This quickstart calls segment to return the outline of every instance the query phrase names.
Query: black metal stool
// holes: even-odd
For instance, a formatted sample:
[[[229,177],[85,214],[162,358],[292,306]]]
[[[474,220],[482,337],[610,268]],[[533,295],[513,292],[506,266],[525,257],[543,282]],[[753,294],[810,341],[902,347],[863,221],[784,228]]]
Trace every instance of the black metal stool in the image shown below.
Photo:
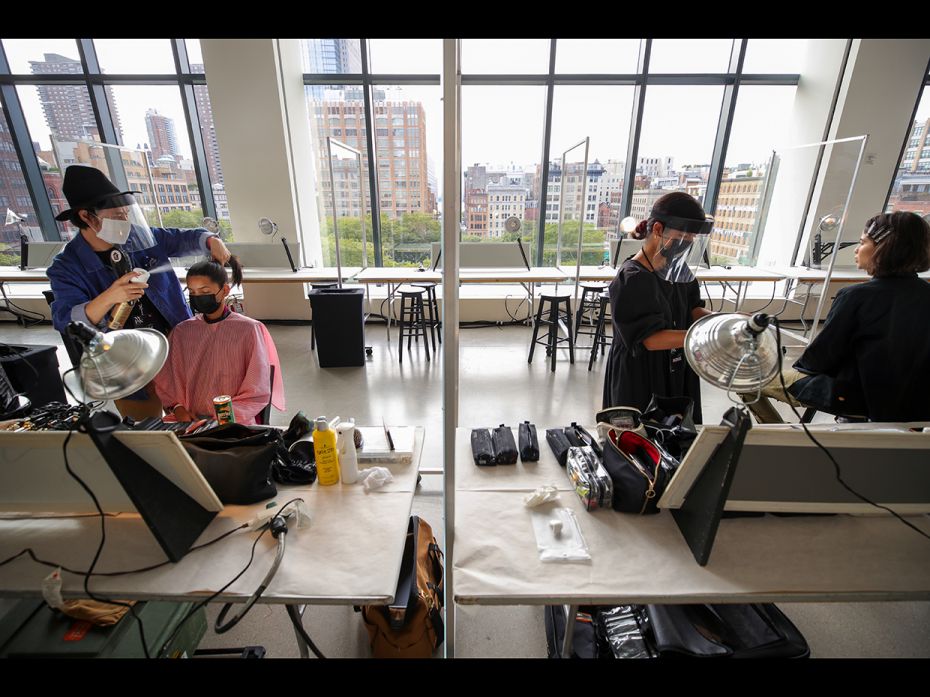
[[[589,359],[588,367],[588,371],[591,371],[599,348],[602,356],[604,355],[606,346],[612,343],[613,332],[611,318],[609,295],[605,292],[598,297],[598,316],[595,328],[594,338]]]
[[[528,360],[528,364],[532,362],[535,346],[538,343],[546,346],[546,352],[551,361],[551,371],[555,372],[556,358],[556,350],[561,343],[568,342],[570,357],[570,363],[574,365],[574,343],[572,333],[572,315],[570,306],[571,294],[541,294],[539,298]],[[567,338],[559,337],[559,321],[565,322]],[[547,333],[543,339],[537,339],[541,323],[547,325]],[[548,315],[547,319],[543,319],[544,314]],[[544,309],[548,303],[548,312]],[[564,302],[564,310],[561,308]]]
[[[418,344],[421,334],[423,338],[427,361],[430,361],[429,337],[426,332],[428,326],[432,333],[433,327],[425,318],[424,311],[423,296],[426,292],[426,288],[420,288],[409,285],[399,286],[396,292],[401,296],[399,340],[399,362],[402,363],[405,329],[407,334],[407,345],[408,353],[411,349],[411,340],[415,337]]]
[[[607,288],[606,284],[598,283],[581,283],[582,293],[575,315],[574,340],[576,344],[580,334],[591,336],[596,335],[596,324],[600,306],[599,297]],[[585,331],[581,331],[582,321],[588,319],[588,327]]]
[[[426,306],[430,317],[427,321],[430,326],[433,337],[433,351],[436,352],[436,339],[438,335],[439,344],[442,344],[441,329],[442,324],[439,313],[436,291],[437,284],[433,282],[414,282],[409,285],[418,288],[422,288],[426,290],[427,300]]]
[[[334,282],[318,282],[310,284],[312,290],[333,288],[338,287],[338,283]],[[311,319],[311,350],[315,350],[315,325]]]

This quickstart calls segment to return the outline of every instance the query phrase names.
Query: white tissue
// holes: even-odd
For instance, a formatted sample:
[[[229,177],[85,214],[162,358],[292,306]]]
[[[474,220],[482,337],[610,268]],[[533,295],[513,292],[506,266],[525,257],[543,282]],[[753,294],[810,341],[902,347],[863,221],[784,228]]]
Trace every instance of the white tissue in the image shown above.
[[[393,476],[388,468],[382,467],[374,467],[359,470],[359,478],[366,493],[382,487],[393,480]]]
[[[560,497],[556,486],[549,485],[540,487],[532,493],[524,497],[524,503],[527,508],[533,508],[548,502],[554,501]]]

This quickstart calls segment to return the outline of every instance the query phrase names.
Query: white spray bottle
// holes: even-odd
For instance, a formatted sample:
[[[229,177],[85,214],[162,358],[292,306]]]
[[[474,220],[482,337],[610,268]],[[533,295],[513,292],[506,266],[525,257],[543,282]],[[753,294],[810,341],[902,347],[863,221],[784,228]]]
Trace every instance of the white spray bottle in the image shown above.
[[[357,482],[358,478],[358,465],[354,434],[355,427],[354,418],[340,423],[336,426],[337,438],[337,447],[340,465],[342,480],[343,484],[353,484]]]

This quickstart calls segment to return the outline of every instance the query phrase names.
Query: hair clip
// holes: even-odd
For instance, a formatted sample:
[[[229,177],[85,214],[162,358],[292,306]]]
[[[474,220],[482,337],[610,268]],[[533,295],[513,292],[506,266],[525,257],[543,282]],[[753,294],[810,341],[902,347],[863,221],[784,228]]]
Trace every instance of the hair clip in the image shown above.
[[[893,227],[889,225],[884,225],[875,230],[875,223],[872,227],[866,234],[876,245],[884,239],[893,231]]]

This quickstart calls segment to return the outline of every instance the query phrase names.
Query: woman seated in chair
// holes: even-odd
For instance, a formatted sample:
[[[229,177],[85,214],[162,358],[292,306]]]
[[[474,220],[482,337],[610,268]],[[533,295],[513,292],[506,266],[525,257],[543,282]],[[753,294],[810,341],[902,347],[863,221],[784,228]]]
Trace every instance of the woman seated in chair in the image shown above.
[[[930,224],[910,211],[876,215],[867,221],[855,254],[857,267],[867,272],[872,280],[843,288],[837,294],[822,329],[794,364],[795,370],[785,369],[784,374],[789,393],[803,405],[840,416],[862,417],[874,422],[901,422],[930,420],[930,283],[916,275],[930,268]],[[776,379],[762,393],[786,402],[780,383]]]
[[[170,350],[166,363],[155,381],[156,391],[166,411],[166,420],[191,421],[200,418],[214,418],[213,397],[231,395],[235,421],[246,425],[259,424],[263,410],[271,403],[279,410],[285,410],[283,382],[276,348],[266,327],[260,322],[230,310],[225,302],[231,288],[226,268],[211,260],[197,263],[189,269],[186,278],[190,305],[196,316],[178,324],[169,335]],[[233,256],[229,259],[234,285],[241,285],[242,269],[237,258]]]

